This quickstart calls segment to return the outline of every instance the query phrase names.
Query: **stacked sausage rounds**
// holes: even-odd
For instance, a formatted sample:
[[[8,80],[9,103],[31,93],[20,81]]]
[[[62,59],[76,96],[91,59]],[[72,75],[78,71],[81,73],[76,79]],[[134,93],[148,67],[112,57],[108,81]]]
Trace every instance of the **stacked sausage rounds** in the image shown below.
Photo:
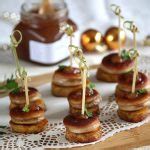
[[[85,101],[85,111],[84,115],[81,115],[82,107],[82,89],[79,89],[70,93],[68,97],[68,99],[70,110],[69,112],[70,114],[64,118],[64,124],[66,128],[66,139],[72,142],[76,142],[85,143],[92,142],[98,140],[101,136],[101,130],[99,118],[98,116],[100,112],[99,105],[101,98],[99,94],[95,89],[91,89],[88,87],[86,88]]]
[[[25,92],[23,88],[20,88],[19,91],[14,91],[10,92],[9,96],[11,101],[10,108],[10,115],[11,119],[10,124],[12,131],[15,132],[29,134],[34,133],[38,133],[44,130],[46,127],[48,123],[48,121],[49,120],[45,119],[45,106],[44,102],[41,98],[40,94],[36,89],[29,87],[29,96],[30,104],[27,109],[25,106],[26,100]]]
[[[80,88],[81,88],[81,73],[79,68],[77,68],[69,66],[59,66],[59,67],[54,73],[52,81],[52,93],[54,96],[63,97],[67,97],[71,92]]]
[[[86,88],[85,103],[87,111],[92,113],[95,116],[100,114],[99,104],[101,99],[100,95],[99,94],[95,89],[91,89],[88,87]],[[82,104],[82,90],[81,88],[77,90],[70,93],[68,97],[69,107],[69,111],[71,115],[76,116],[81,114]]]
[[[98,68],[96,76],[98,80],[100,80],[108,82],[117,82],[118,78],[118,77],[120,74],[128,72],[132,70],[134,66],[134,59],[123,60],[119,55],[118,53],[112,53],[103,58],[103,59],[101,63],[99,68]]]
[[[149,116],[150,111],[148,105],[149,107],[150,101],[150,94],[147,89],[148,89],[149,85],[149,80],[147,76],[143,73],[142,72],[138,72],[138,73],[135,86],[135,91],[133,94],[132,91],[133,71],[132,70],[131,72],[120,75],[118,79],[118,85],[117,85],[115,93],[116,101],[119,107],[118,112],[119,117],[124,120],[130,122],[139,122],[143,120],[148,116]]]

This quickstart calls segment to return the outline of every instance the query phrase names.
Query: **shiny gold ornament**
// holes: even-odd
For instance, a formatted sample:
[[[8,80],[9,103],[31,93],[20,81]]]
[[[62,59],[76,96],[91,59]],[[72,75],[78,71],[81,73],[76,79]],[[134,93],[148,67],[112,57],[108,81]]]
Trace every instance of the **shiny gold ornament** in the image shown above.
[[[119,47],[119,38],[118,34],[119,36],[118,31],[119,33],[118,27],[110,27],[106,32],[104,38],[106,44],[110,50],[117,50]],[[121,29],[120,34],[120,38],[121,46],[124,46],[125,45],[126,37],[124,30]]]
[[[87,52],[102,51],[103,51],[103,45],[102,47],[103,38],[102,34],[98,31],[94,29],[90,29],[86,30],[86,31],[82,33],[81,38],[81,44],[83,51]]]

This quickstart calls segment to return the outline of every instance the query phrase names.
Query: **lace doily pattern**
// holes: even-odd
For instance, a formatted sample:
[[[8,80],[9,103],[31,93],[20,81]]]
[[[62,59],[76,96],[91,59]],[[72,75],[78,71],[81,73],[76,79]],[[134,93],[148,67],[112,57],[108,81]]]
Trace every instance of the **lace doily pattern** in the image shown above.
[[[140,126],[146,123],[150,120],[150,118],[138,123],[129,123],[119,119],[117,112],[118,107],[114,99],[114,95],[112,95],[106,100],[107,102],[105,106],[101,108],[101,112],[100,117],[102,129],[102,137],[98,141],[90,143],[83,144],[81,143],[71,143],[65,139],[65,128],[63,124],[62,120],[61,120],[57,122],[49,122],[49,124],[45,131],[41,133],[37,134],[32,134],[28,135],[22,134],[12,133],[9,127],[4,126],[0,126],[0,149],[13,149],[18,148],[23,149],[50,148],[69,148],[73,147],[82,146],[90,144],[94,144],[98,142],[103,141],[108,138],[121,131],[128,130],[132,128]],[[144,58],[140,59],[140,68],[145,72],[144,68],[145,69],[150,61],[150,59],[148,58]],[[150,70],[150,68],[147,69]]]
[[[23,149],[26,148],[35,148],[39,147],[44,148],[66,148],[79,146],[83,146],[89,144],[94,144],[98,142],[102,141],[109,137],[113,136],[116,133],[121,131],[126,130],[142,125],[147,122],[148,122],[148,119],[143,121],[139,123],[130,123],[120,120],[117,115],[117,105],[115,101],[114,100],[114,96],[110,96],[107,105],[102,108],[100,117],[102,129],[102,138],[95,142],[85,144],[77,143],[71,143],[65,139],[65,128],[62,121],[50,123],[44,132],[37,134],[26,135],[22,134],[12,133],[9,127],[1,126],[0,127],[0,148],[8,149],[19,148]]]

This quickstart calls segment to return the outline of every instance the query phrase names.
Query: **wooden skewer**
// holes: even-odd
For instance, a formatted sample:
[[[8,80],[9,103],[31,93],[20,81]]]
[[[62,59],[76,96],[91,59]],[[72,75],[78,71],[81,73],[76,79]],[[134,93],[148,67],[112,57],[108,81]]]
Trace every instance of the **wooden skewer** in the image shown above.
[[[133,46],[136,51],[137,49],[136,36],[136,32],[138,32],[138,28],[135,26],[133,21],[125,21],[124,23],[124,27],[133,33]],[[134,65],[133,74],[132,89],[132,93],[135,93],[136,81],[136,80],[138,73],[138,58],[137,57],[139,56],[136,56],[135,60],[134,64],[135,63]]]
[[[87,69],[83,69],[82,74],[81,72],[82,76],[82,107],[81,114],[84,115],[85,109],[85,104],[86,90],[86,73],[87,75],[86,70]]]
[[[59,28],[69,37],[69,46],[68,47],[70,55],[69,62],[70,60],[70,65],[72,68],[73,60],[72,47],[69,47],[73,44],[72,40],[73,41],[74,30],[72,26],[68,24],[63,24],[62,27]]]
[[[70,47],[68,47],[70,52],[70,65],[72,68],[72,62],[73,58],[72,53],[72,48]],[[70,36],[70,45],[72,45],[72,36]]]
[[[121,54],[121,38],[120,34],[121,30],[121,17],[119,13],[118,18],[118,30],[119,30],[118,34],[118,38],[119,50],[119,57]]]
[[[135,93],[136,80],[138,73],[138,68],[137,70],[138,65],[137,67],[138,63],[137,56],[135,59],[135,63],[133,73],[133,78],[132,89],[132,93]],[[137,47],[136,44],[136,32],[137,31],[133,30],[133,41],[134,49],[138,48]]]
[[[114,4],[112,4],[111,7],[112,11],[114,12],[117,17],[118,15],[118,37],[119,51],[119,57],[121,54],[121,39],[119,38],[121,38],[120,34],[121,30],[121,18],[123,18],[121,15],[121,11],[120,7]]]
[[[137,69],[138,65],[138,59],[136,56],[135,61],[134,69],[133,78],[132,89],[132,93],[135,93],[136,81],[136,80],[138,73],[138,67]],[[133,41],[134,49],[137,49],[136,40],[136,34],[137,30],[138,30],[136,26],[133,25],[133,30],[132,28],[133,36]]]
[[[28,87],[28,77],[26,76],[24,80],[25,92],[26,101],[26,105],[29,106],[29,100]]]

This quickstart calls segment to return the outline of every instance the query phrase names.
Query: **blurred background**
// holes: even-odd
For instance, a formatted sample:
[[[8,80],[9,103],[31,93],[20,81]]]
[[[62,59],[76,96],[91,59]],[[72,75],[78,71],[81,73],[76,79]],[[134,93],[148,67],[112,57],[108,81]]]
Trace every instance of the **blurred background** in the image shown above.
[[[116,4],[120,6],[122,10],[122,14],[126,20],[133,20],[138,27],[140,32],[137,35],[137,40],[142,44],[146,36],[150,35],[150,27],[149,29],[150,21],[150,1],[148,0],[91,0],[65,0],[69,11],[69,16],[78,26],[79,35],[75,37],[80,42],[81,34],[88,29],[94,29],[99,31],[103,36],[107,30],[113,26],[118,26],[118,19],[111,10],[110,7],[111,4]],[[0,79],[3,79],[5,74],[11,74],[15,70],[13,58],[10,50],[7,51],[7,45],[10,41],[10,35],[12,32],[12,30],[19,21],[20,17],[21,6],[24,2],[28,3],[42,1],[40,0],[0,0],[0,68],[3,70],[0,74]],[[52,67],[48,67],[38,66],[37,64],[33,64],[28,62],[20,61],[26,66],[31,75],[47,72]],[[89,62],[94,63],[100,63],[100,55],[95,55],[94,59],[89,57]],[[140,47],[141,52],[142,52],[146,55],[150,54],[149,47]],[[130,48],[131,46],[131,39],[132,35],[130,31],[126,31],[126,35],[130,42]],[[3,51],[4,47],[6,51]],[[67,42],[65,44],[67,47]],[[60,1],[62,0],[57,0]]]
[[[122,9],[122,13],[125,18],[125,19],[134,20],[139,28],[140,32],[138,35],[138,39],[141,40],[150,33],[150,27],[149,29],[150,21],[150,1],[148,0],[96,0],[69,0],[65,0],[68,6],[69,10],[69,14],[70,18],[74,20],[78,25],[80,30],[84,30],[88,28],[93,28],[97,29],[102,33],[104,33],[108,28],[109,27],[117,24],[117,21],[115,15],[111,12],[110,8],[110,4],[114,3],[115,4],[119,5]],[[14,13],[19,16],[20,12],[20,8],[22,3],[25,2],[25,0],[0,0],[0,36],[0,43],[5,43],[9,42],[9,36],[13,27],[16,24],[10,20],[9,21],[5,21],[2,19],[2,15],[7,12]],[[126,33],[129,35],[130,37],[130,33]],[[27,0],[26,1],[30,1],[31,0]]]

